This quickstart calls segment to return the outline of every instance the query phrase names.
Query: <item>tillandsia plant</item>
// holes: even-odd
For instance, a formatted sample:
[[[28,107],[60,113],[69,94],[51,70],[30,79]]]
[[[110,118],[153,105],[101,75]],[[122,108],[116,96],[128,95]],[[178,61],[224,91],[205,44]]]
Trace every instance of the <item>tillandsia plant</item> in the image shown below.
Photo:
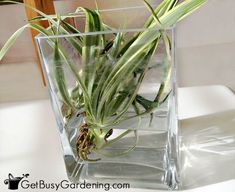
[[[65,128],[78,112],[84,119],[83,123],[78,127],[79,134],[76,140],[76,149],[79,159],[87,161],[96,161],[100,159],[96,158],[90,158],[89,155],[94,152],[102,155],[111,156],[122,155],[128,153],[135,148],[138,141],[138,135],[137,130],[127,130],[113,139],[109,139],[113,131],[113,127],[129,119],[141,117],[144,115],[150,115],[150,124],[153,117],[153,113],[168,97],[172,90],[167,90],[172,67],[166,67],[164,79],[152,101],[138,94],[140,87],[147,72],[153,66],[149,66],[149,62],[158,46],[160,41],[164,42],[167,55],[167,60],[170,60],[171,44],[170,39],[165,30],[174,25],[206,2],[206,0],[184,0],[179,2],[178,0],[163,0],[155,9],[145,0],[143,2],[149,10],[151,15],[145,23],[144,28],[147,30],[136,32],[132,37],[127,40],[125,32],[116,30],[113,34],[113,38],[108,38],[102,34],[79,36],[75,38],[67,38],[67,42],[76,50],[81,60],[82,66],[79,70],[59,42],[59,38],[49,38],[49,43],[54,52],[53,60],[54,68],[55,80],[62,104],[61,109],[65,124]],[[31,28],[37,30],[41,35],[49,37],[54,36],[76,34],[81,34],[81,32],[67,21],[68,18],[83,14],[85,18],[85,33],[90,33],[106,31],[115,31],[112,27],[107,25],[102,19],[99,9],[93,10],[81,7],[77,8],[75,12],[67,15],[47,15],[40,11],[28,5],[24,5],[42,15],[29,21],[26,25],[19,29],[13,34],[0,51],[0,61],[25,28]],[[129,149],[118,154],[105,154],[100,151],[109,146],[134,131],[135,137],[135,144]],[[65,76],[63,68],[64,64],[68,67],[72,73],[76,81],[76,85],[73,90],[69,91],[65,80]],[[50,28],[43,28],[34,21],[45,20],[49,22]],[[134,110],[134,115],[126,115],[130,108]]]

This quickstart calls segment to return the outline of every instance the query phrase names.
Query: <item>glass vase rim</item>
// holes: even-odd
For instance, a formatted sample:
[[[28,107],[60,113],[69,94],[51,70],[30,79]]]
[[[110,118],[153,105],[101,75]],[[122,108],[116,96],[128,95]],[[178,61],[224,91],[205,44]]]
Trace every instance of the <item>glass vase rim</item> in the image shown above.
[[[176,27],[176,25],[174,25],[170,27],[164,27],[164,26],[160,28],[159,27],[143,28],[119,28],[112,30],[106,30],[90,32],[85,32],[69,34],[53,35],[51,35],[47,36],[40,33],[36,36],[35,37],[36,40],[47,39],[63,38],[78,37],[86,36],[91,35],[89,36],[96,35],[114,34],[123,33],[135,33],[149,31],[171,31],[175,29]]]

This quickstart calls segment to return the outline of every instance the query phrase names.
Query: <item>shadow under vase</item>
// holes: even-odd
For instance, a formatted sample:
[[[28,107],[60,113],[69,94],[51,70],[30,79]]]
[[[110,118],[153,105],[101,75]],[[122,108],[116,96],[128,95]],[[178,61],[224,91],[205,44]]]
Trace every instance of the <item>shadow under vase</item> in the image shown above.
[[[182,168],[181,173],[182,185],[182,189],[190,189],[200,187],[233,179],[235,178],[235,163],[235,110],[228,111],[206,116],[184,120],[181,123],[181,152]]]

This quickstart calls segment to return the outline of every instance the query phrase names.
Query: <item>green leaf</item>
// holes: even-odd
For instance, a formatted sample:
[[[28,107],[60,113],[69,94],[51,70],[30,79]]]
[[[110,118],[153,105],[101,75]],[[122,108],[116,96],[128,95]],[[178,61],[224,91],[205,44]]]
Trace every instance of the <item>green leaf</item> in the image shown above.
[[[149,45],[149,49],[145,57],[140,61],[143,63],[141,63],[144,67],[143,71],[142,72],[139,77],[135,87],[134,86],[134,90],[131,95],[130,94],[129,100],[122,110],[121,111],[117,116],[114,121],[118,121],[126,111],[127,111],[131,104],[133,104],[134,101],[138,93],[140,86],[141,85],[146,73],[148,70],[148,66],[149,62],[156,50],[160,39],[158,39],[155,43],[154,41],[150,47]]]
[[[148,50],[148,46],[156,39],[160,36],[160,33],[154,30],[155,31],[151,31],[150,30],[151,34],[147,34],[150,36],[144,36],[143,34],[139,35],[143,38],[138,37],[127,50],[117,62],[110,73],[105,82],[102,89],[102,93],[104,94],[103,98],[101,100],[101,104],[102,106],[107,98],[107,96],[111,94],[109,93],[116,89],[116,85],[120,83],[122,81],[123,77],[124,79],[136,69],[145,55],[146,50]],[[136,40],[138,39],[139,41]]]
[[[57,38],[56,37],[53,49],[54,51],[54,61],[53,59],[54,64],[54,66],[53,64],[55,78],[59,92],[59,93],[61,96],[64,103],[73,108],[73,104],[72,106],[70,95],[69,97],[68,89],[66,85],[66,81],[64,73],[64,68],[63,64],[64,62],[60,55],[59,44],[59,39]],[[54,35],[58,35],[60,30],[61,19],[59,15],[57,17],[57,22],[58,22],[56,30],[56,34]]]
[[[147,0],[143,0],[147,7],[151,12],[153,17],[154,17],[156,26],[160,29],[162,28],[161,23],[157,15],[152,7],[148,2]]]
[[[164,42],[167,55],[167,58],[170,62],[171,58],[171,41],[166,32],[162,32],[161,34]]]
[[[145,27],[147,28],[153,23],[155,15],[158,17],[156,18],[159,18],[167,12],[177,5],[178,1],[179,0],[163,0],[156,8],[154,11],[154,14],[151,15],[146,22],[144,26]],[[151,5],[150,6],[151,8]]]
[[[139,36],[139,32],[138,34],[134,35],[123,47],[120,51],[118,55],[118,57],[120,57],[124,55],[125,53],[129,48],[135,41],[138,37]]]
[[[83,77],[85,84],[88,88],[88,95],[91,96],[93,88],[95,77],[95,75],[97,60],[101,51],[104,47],[103,39],[103,35],[98,34],[96,35],[92,35],[86,34],[88,35],[84,35],[83,39],[82,56],[83,72],[82,70]],[[77,12],[81,11],[85,13],[86,20],[85,27],[85,32],[93,32],[102,31],[103,29],[102,23],[99,14],[95,11],[90,10],[86,8],[79,7],[76,11]]]
[[[187,0],[179,4],[173,8],[161,17],[160,20],[164,27],[170,27],[182,19],[186,16],[194,11],[198,8],[207,1],[205,0]]]
[[[146,111],[152,109],[152,106],[154,102],[150,101],[151,100],[146,99],[143,97],[139,95],[137,95],[136,98],[135,98],[138,103],[143,106]]]
[[[76,49],[81,56],[82,54],[82,52],[83,40],[81,36],[79,36],[80,32],[81,31],[79,31],[74,27],[68,23],[64,20],[60,21],[62,22],[64,29],[72,34],[78,34],[78,36],[72,37],[70,37],[66,38],[71,45],[75,48],[75,51]],[[77,41],[74,40],[76,39]]]
[[[58,23],[55,21],[55,17],[57,16],[51,16],[46,14],[39,10],[34,7],[27,4],[17,2],[6,0],[2,1],[4,2],[8,2],[18,4],[24,5],[26,7],[32,10],[41,15],[41,19],[43,17],[49,21],[50,23],[56,27],[58,27]],[[67,38],[68,42],[81,54],[81,47],[80,43],[75,40],[75,38]],[[60,32],[63,34],[68,34],[69,36],[70,32],[65,29],[61,26],[60,28]],[[67,16],[64,16],[64,20],[66,17]],[[39,19],[40,15],[39,17],[36,18]]]
[[[63,64],[64,62],[60,55],[60,52],[58,47],[58,43],[56,41],[54,49],[54,61],[53,59],[54,66],[53,64],[55,78],[58,89],[62,99],[64,103],[71,107],[73,107],[72,103],[71,102],[71,98],[70,98],[66,84],[64,73],[64,68]]]
[[[112,57],[110,58],[114,60],[115,59],[118,57],[118,54],[120,50],[121,44],[123,40],[123,33],[118,33],[115,38],[113,44],[113,45],[109,54],[110,57]]]
[[[94,117],[91,105],[91,99],[89,95],[88,94],[87,88],[81,78],[77,71],[77,69],[76,64],[74,64],[64,50],[60,48],[60,53],[61,57],[62,57],[69,68],[74,76],[79,86],[82,91],[83,97],[84,97],[84,101],[86,112],[90,117],[94,119],[96,117]]]
[[[2,60],[2,59],[7,52],[14,44],[17,39],[24,31],[28,26],[29,28],[29,24],[26,24],[26,25],[17,30],[7,41],[4,45],[0,51],[0,60]]]
[[[91,100],[92,104],[92,106],[93,110],[96,115],[97,119],[100,119],[101,114],[97,112],[98,108],[98,105],[100,101],[101,95],[102,97],[102,92],[101,90],[105,81],[107,77],[110,72],[111,68],[111,64],[107,61],[104,62],[106,62],[101,69],[97,71],[97,76],[96,83],[97,81],[97,86],[93,92]]]

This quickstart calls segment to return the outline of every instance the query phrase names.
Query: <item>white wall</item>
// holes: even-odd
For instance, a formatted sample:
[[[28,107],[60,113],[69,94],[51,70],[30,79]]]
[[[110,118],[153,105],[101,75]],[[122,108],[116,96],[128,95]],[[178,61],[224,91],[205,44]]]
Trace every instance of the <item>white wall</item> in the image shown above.
[[[208,2],[199,10],[178,24],[177,29],[177,55],[179,79],[180,86],[208,85],[209,84],[222,84],[229,86],[235,90],[235,0],[208,0]],[[0,6],[0,46],[2,46],[4,41],[8,38],[10,34],[25,23],[25,16],[23,7],[16,5],[10,5],[8,6]],[[13,62],[18,62],[18,63],[29,60],[35,60],[35,56],[31,42],[31,37],[28,31],[17,41],[17,43],[2,62],[2,63]],[[60,12],[67,12],[72,10],[79,5],[86,6],[92,6],[87,4],[93,1],[81,0],[73,0],[69,1],[67,0],[66,3],[60,1],[55,2],[57,11]],[[98,0],[98,3],[101,8],[110,7],[117,7],[129,5],[141,4],[141,0]]]
[[[178,48],[177,52],[178,60],[179,81],[181,86],[186,86],[210,84],[223,84],[235,89],[235,0],[208,0],[208,3],[192,15],[178,25],[177,40]]]

